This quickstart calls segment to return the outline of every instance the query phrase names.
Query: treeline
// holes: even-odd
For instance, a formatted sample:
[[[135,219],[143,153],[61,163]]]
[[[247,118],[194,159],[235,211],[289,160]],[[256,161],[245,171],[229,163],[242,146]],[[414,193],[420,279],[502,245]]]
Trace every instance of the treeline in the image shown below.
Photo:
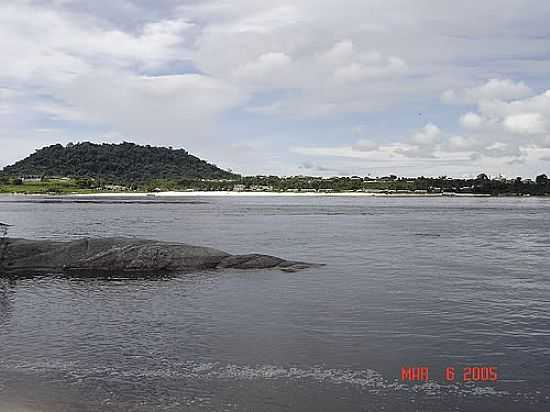
[[[64,146],[59,144],[39,149],[33,154],[0,172],[0,192],[40,193],[44,192],[63,193],[74,190],[91,191],[121,191],[125,190],[142,191],[191,190],[219,191],[224,190],[253,191],[376,191],[391,192],[462,193],[500,195],[550,195],[550,182],[546,174],[541,174],[533,180],[519,177],[513,179],[489,178],[485,173],[469,179],[441,177],[400,177],[393,175],[374,178],[357,176],[324,178],[312,176],[281,177],[277,176],[241,176],[225,170],[198,158],[181,149],[137,145],[132,143],[112,144],[96,144],[86,142]]]
[[[53,178],[29,179],[6,176],[0,176],[0,191],[43,192],[68,192],[72,190],[121,191],[159,191],[176,190],[215,191],[267,191],[326,192],[367,191],[394,193],[402,192],[475,194],[504,195],[550,195],[550,179],[543,173],[534,180],[519,177],[512,179],[492,179],[481,173],[477,178],[467,179],[459,179],[444,177],[419,177],[415,178],[399,177],[393,175],[379,178],[353,176],[325,178],[310,176],[279,177],[275,176],[247,176],[230,179],[205,179],[199,178],[151,179],[137,183],[116,185],[92,178]]]
[[[96,144],[86,142],[64,146],[59,144],[42,148],[26,158],[10,166],[5,167],[1,174],[5,177],[62,177],[90,179],[98,186],[106,184],[117,184],[127,186],[141,186],[154,179],[178,179],[183,177],[198,179],[232,179],[238,176],[228,171],[223,170],[190,154],[186,150],[149,146],[142,146],[131,143],[113,144]]]
[[[501,194],[538,195],[550,194],[550,181],[546,174],[541,174],[534,180],[518,177],[513,179],[497,178],[490,179],[486,174],[480,174],[475,178],[467,179],[449,178],[445,176],[439,177],[422,177],[411,178],[392,175],[377,178],[356,176],[327,178],[300,176],[294,177],[260,176],[243,177],[239,182],[244,186],[244,190],[260,190],[264,188],[271,188],[278,191],[293,190],[338,191],[401,191],[435,193],[445,192],[450,193],[464,193],[497,195]]]

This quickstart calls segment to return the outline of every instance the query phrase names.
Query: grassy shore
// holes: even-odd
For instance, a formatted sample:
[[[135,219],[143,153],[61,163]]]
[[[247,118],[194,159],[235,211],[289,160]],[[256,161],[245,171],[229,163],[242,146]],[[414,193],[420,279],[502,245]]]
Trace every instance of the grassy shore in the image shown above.
[[[26,184],[14,185],[0,185],[0,193],[15,194],[89,194],[99,192],[95,189],[89,189],[79,188],[71,185],[55,183],[24,183]]]
[[[150,196],[160,197],[183,196],[369,196],[392,197],[439,197],[443,196],[470,197],[486,197],[491,195],[480,193],[458,193],[441,191],[433,192],[414,190],[398,190],[387,187],[366,188],[362,190],[322,190],[316,191],[309,189],[300,191],[296,189],[282,190],[260,190],[232,191],[225,188],[213,188],[212,190],[167,188],[153,190],[144,188],[133,190],[120,186],[113,185],[99,188],[82,187],[80,180],[66,179],[49,179],[45,181],[21,181],[17,184],[13,183],[7,184],[0,184],[0,194],[42,195],[87,196],[127,196],[131,197]],[[521,194],[508,192],[492,195],[496,196],[517,196]],[[528,196],[530,194],[522,194]]]

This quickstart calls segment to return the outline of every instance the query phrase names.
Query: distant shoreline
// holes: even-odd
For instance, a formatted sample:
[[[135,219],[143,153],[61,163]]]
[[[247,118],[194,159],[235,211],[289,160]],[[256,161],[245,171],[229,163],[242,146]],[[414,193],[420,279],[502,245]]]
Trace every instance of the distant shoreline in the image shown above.
[[[396,197],[408,197],[412,198],[423,197],[499,197],[488,194],[452,193],[402,193],[364,192],[285,192],[265,191],[261,192],[231,191],[167,191],[165,192],[104,192],[86,193],[42,194],[4,193],[2,195],[15,196],[50,196],[64,198],[70,197],[83,198],[103,197],[107,198],[112,197],[141,197],[152,198],[175,197],[277,197],[383,197],[387,198]]]

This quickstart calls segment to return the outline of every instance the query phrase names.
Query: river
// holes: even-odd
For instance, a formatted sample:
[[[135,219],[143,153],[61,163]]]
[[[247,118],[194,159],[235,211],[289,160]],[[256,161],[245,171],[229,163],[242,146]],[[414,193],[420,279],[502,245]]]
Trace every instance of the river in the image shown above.
[[[160,280],[73,280],[61,277],[28,279],[15,282],[0,279],[0,404],[22,404],[32,411],[437,411],[545,411],[550,401],[550,199],[529,198],[258,197],[114,198],[83,199],[1,196],[0,221],[10,223],[10,237],[70,239],[85,236],[131,236],[210,246],[234,253],[258,252],[295,260],[322,263],[326,266],[290,273],[276,270],[226,271],[180,274]],[[497,379],[464,382],[464,370],[471,367],[495,368]],[[429,382],[402,381],[401,370],[410,367],[429,367]],[[457,376],[447,381],[445,370],[452,367]]]

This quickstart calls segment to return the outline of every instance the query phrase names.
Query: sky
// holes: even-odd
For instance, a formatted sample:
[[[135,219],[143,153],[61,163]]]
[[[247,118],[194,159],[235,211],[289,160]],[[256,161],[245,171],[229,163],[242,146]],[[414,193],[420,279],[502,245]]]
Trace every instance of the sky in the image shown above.
[[[6,166],[46,145],[81,141],[122,142],[180,147],[223,168],[244,174],[308,175],[329,176],[358,175],[440,176],[467,177],[480,174],[533,177],[550,169],[550,2],[535,0],[277,0],[5,0],[0,3],[0,167]]]

